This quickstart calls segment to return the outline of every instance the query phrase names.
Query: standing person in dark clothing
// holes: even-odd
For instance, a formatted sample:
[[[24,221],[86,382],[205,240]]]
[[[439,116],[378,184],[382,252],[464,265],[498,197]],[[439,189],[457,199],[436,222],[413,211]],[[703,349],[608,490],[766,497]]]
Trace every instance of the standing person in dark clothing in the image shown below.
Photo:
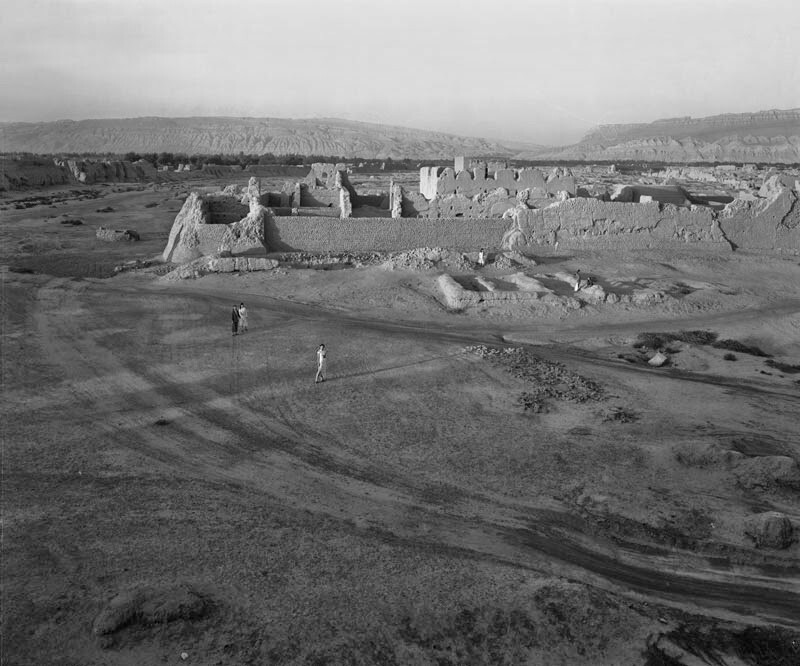
[[[235,304],[232,310],[232,335],[237,335],[239,326],[240,318],[239,308]]]

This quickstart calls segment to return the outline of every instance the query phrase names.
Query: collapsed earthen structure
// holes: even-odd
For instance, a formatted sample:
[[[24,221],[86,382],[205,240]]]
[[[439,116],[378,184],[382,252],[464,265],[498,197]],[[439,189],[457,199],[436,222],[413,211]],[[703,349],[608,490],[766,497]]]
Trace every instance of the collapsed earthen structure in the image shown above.
[[[240,253],[256,249],[265,249],[264,232],[268,220],[273,214],[262,202],[262,196],[258,180],[252,176],[245,192],[240,198],[235,190],[227,189],[216,195],[202,195],[196,191],[190,194],[174,222],[162,257],[164,261],[184,263],[203,256]],[[242,203],[243,199],[247,201],[246,205]]]
[[[516,197],[499,216],[402,217],[398,218],[343,215],[343,192],[354,198],[337,168],[332,175],[314,176],[317,184],[303,183],[292,192],[293,200],[326,202],[321,197],[329,197],[328,215],[280,213],[266,204],[289,194],[262,193],[253,177],[245,193],[219,193],[212,195],[191,194],[176,218],[163,257],[165,261],[185,262],[204,255],[255,253],[274,251],[345,252],[394,252],[420,247],[441,247],[473,252],[482,247],[544,255],[567,250],[628,250],[693,248],[727,252],[740,249],[800,253],[800,209],[797,177],[785,174],[770,176],[753,201],[736,199],[719,210],[708,206],[667,204],[641,196],[638,201],[605,201],[594,198],[561,196],[542,207],[533,208]],[[401,188],[392,185],[388,202],[393,216],[403,204]],[[326,187],[330,177],[333,188]],[[335,206],[334,192],[340,203]]]
[[[569,169],[556,168],[547,176],[535,168],[514,169],[506,168],[504,164],[487,164],[481,161],[469,162],[465,157],[455,159],[455,167],[421,167],[419,192],[402,191],[402,217],[500,217],[509,207],[521,204],[534,208],[550,204],[555,200],[575,197],[577,189],[574,176]],[[469,163],[471,168],[464,168]]]
[[[91,185],[99,183],[159,183],[194,180],[226,178],[242,171],[241,165],[223,165],[205,164],[197,170],[189,164],[179,164],[177,169],[157,167],[145,160],[132,161],[102,159],[50,158],[24,156],[0,156],[0,192],[61,185]],[[307,169],[281,165],[248,165],[246,172],[256,175],[297,177],[306,173]]]

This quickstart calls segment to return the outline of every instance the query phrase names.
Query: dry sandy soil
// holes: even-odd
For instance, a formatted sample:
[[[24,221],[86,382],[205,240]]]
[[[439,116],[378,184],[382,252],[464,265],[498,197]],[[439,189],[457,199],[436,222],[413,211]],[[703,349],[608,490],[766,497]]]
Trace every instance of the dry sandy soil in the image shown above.
[[[780,511],[800,529],[800,372],[800,270],[797,259],[684,254],[589,255],[551,258],[536,268],[590,273],[610,283],[673,281],[694,286],[666,302],[645,307],[587,304],[579,309],[488,308],[452,313],[443,308],[434,287],[436,272],[390,271],[375,265],[337,270],[281,268],[272,272],[169,281],[152,260],[162,249],[184,189],[101,187],[88,199],[83,189],[17,209],[20,196],[0,201],[2,258],[2,664],[18,664],[781,664],[800,664],[800,545],[760,549],[744,534],[745,519],[758,512]],[[667,367],[651,368],[633,344],[639,333],[704,329],[764,350],[771,359],[690,342],[669,341]],[[93,237],[99,225],[139,231],[140,243],[106,243]],[[249,332],[231,336],[229,308],[242,300],[249,306]],[[314,350],[321,341],[329,348],[329,380],[314,385]],[[138,259],[142,268],[114,273],[114,266]],[[60,224],[65,213],[85,224]]]

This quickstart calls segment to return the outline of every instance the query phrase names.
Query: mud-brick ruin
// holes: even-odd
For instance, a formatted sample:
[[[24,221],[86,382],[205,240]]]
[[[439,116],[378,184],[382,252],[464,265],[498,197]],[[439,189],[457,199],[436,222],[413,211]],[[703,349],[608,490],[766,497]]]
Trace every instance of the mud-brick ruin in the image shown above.
[[[261,255],[276,251],[334,252],[396,252],[422,247],[439,247],[464,252],[513,249],[522,253],[544,255],[567,250],[619,250],[696,248],[710,251],[757,250],[800,253],[800,209],[797,177],[786,173],[768,174],[760,188],[749,196],[709,205],[694,203],[692,195],[679,186],[628,185],[602,189],[582,187],[569,169],[557,168],[546,175],[537,169],[499,169],[491,174],[482,162],[469,170],[435,167],[421,168],[419,191],[410,191],[393,181],[386,192],[359,193],[349,181],[346,164],[314,164],[304,180],[286,182],[280,192],[262,192],[260,181],[253,176],[245,188],[233,185],[213,194],[191,193],[174,222],[162,259],[180,264],[203,256]]]

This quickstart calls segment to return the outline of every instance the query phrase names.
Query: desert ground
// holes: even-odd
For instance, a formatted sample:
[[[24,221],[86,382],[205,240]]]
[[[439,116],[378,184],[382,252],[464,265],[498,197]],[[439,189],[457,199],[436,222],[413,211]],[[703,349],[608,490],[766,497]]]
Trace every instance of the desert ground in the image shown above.
[[[673,285],[666,301],[537,308],[515,302],[448,311],[435,286],[441,267],[418,267],[384,257],[335,263],[326,257],[306,268],[287,260],[275,271],[169,280],[158,258],[190,183],[165,186],[116,184],[7,194],[0,202],[0,263],[2,267],[2,664],[265,664],[800,664],[800,544],[789,535],[781,545],[763,541],[749,525],[765,512],[779,512],[800,533],[800,267],[798,257],[684,252],[591,253],[531,258],[532,271],[590,274],[609,289]],[[94,237],[97,226],[139,231],[140,241],[108,243]],[[249,331],[232,337],[229,310],[241,301],[249,308]],[[329,351],[327,382],[314,385],[315,348],[324,341]],[[670,360],[660,368],[646,362],[659,348]],[[487,277],[511,271],[490,258]]]

